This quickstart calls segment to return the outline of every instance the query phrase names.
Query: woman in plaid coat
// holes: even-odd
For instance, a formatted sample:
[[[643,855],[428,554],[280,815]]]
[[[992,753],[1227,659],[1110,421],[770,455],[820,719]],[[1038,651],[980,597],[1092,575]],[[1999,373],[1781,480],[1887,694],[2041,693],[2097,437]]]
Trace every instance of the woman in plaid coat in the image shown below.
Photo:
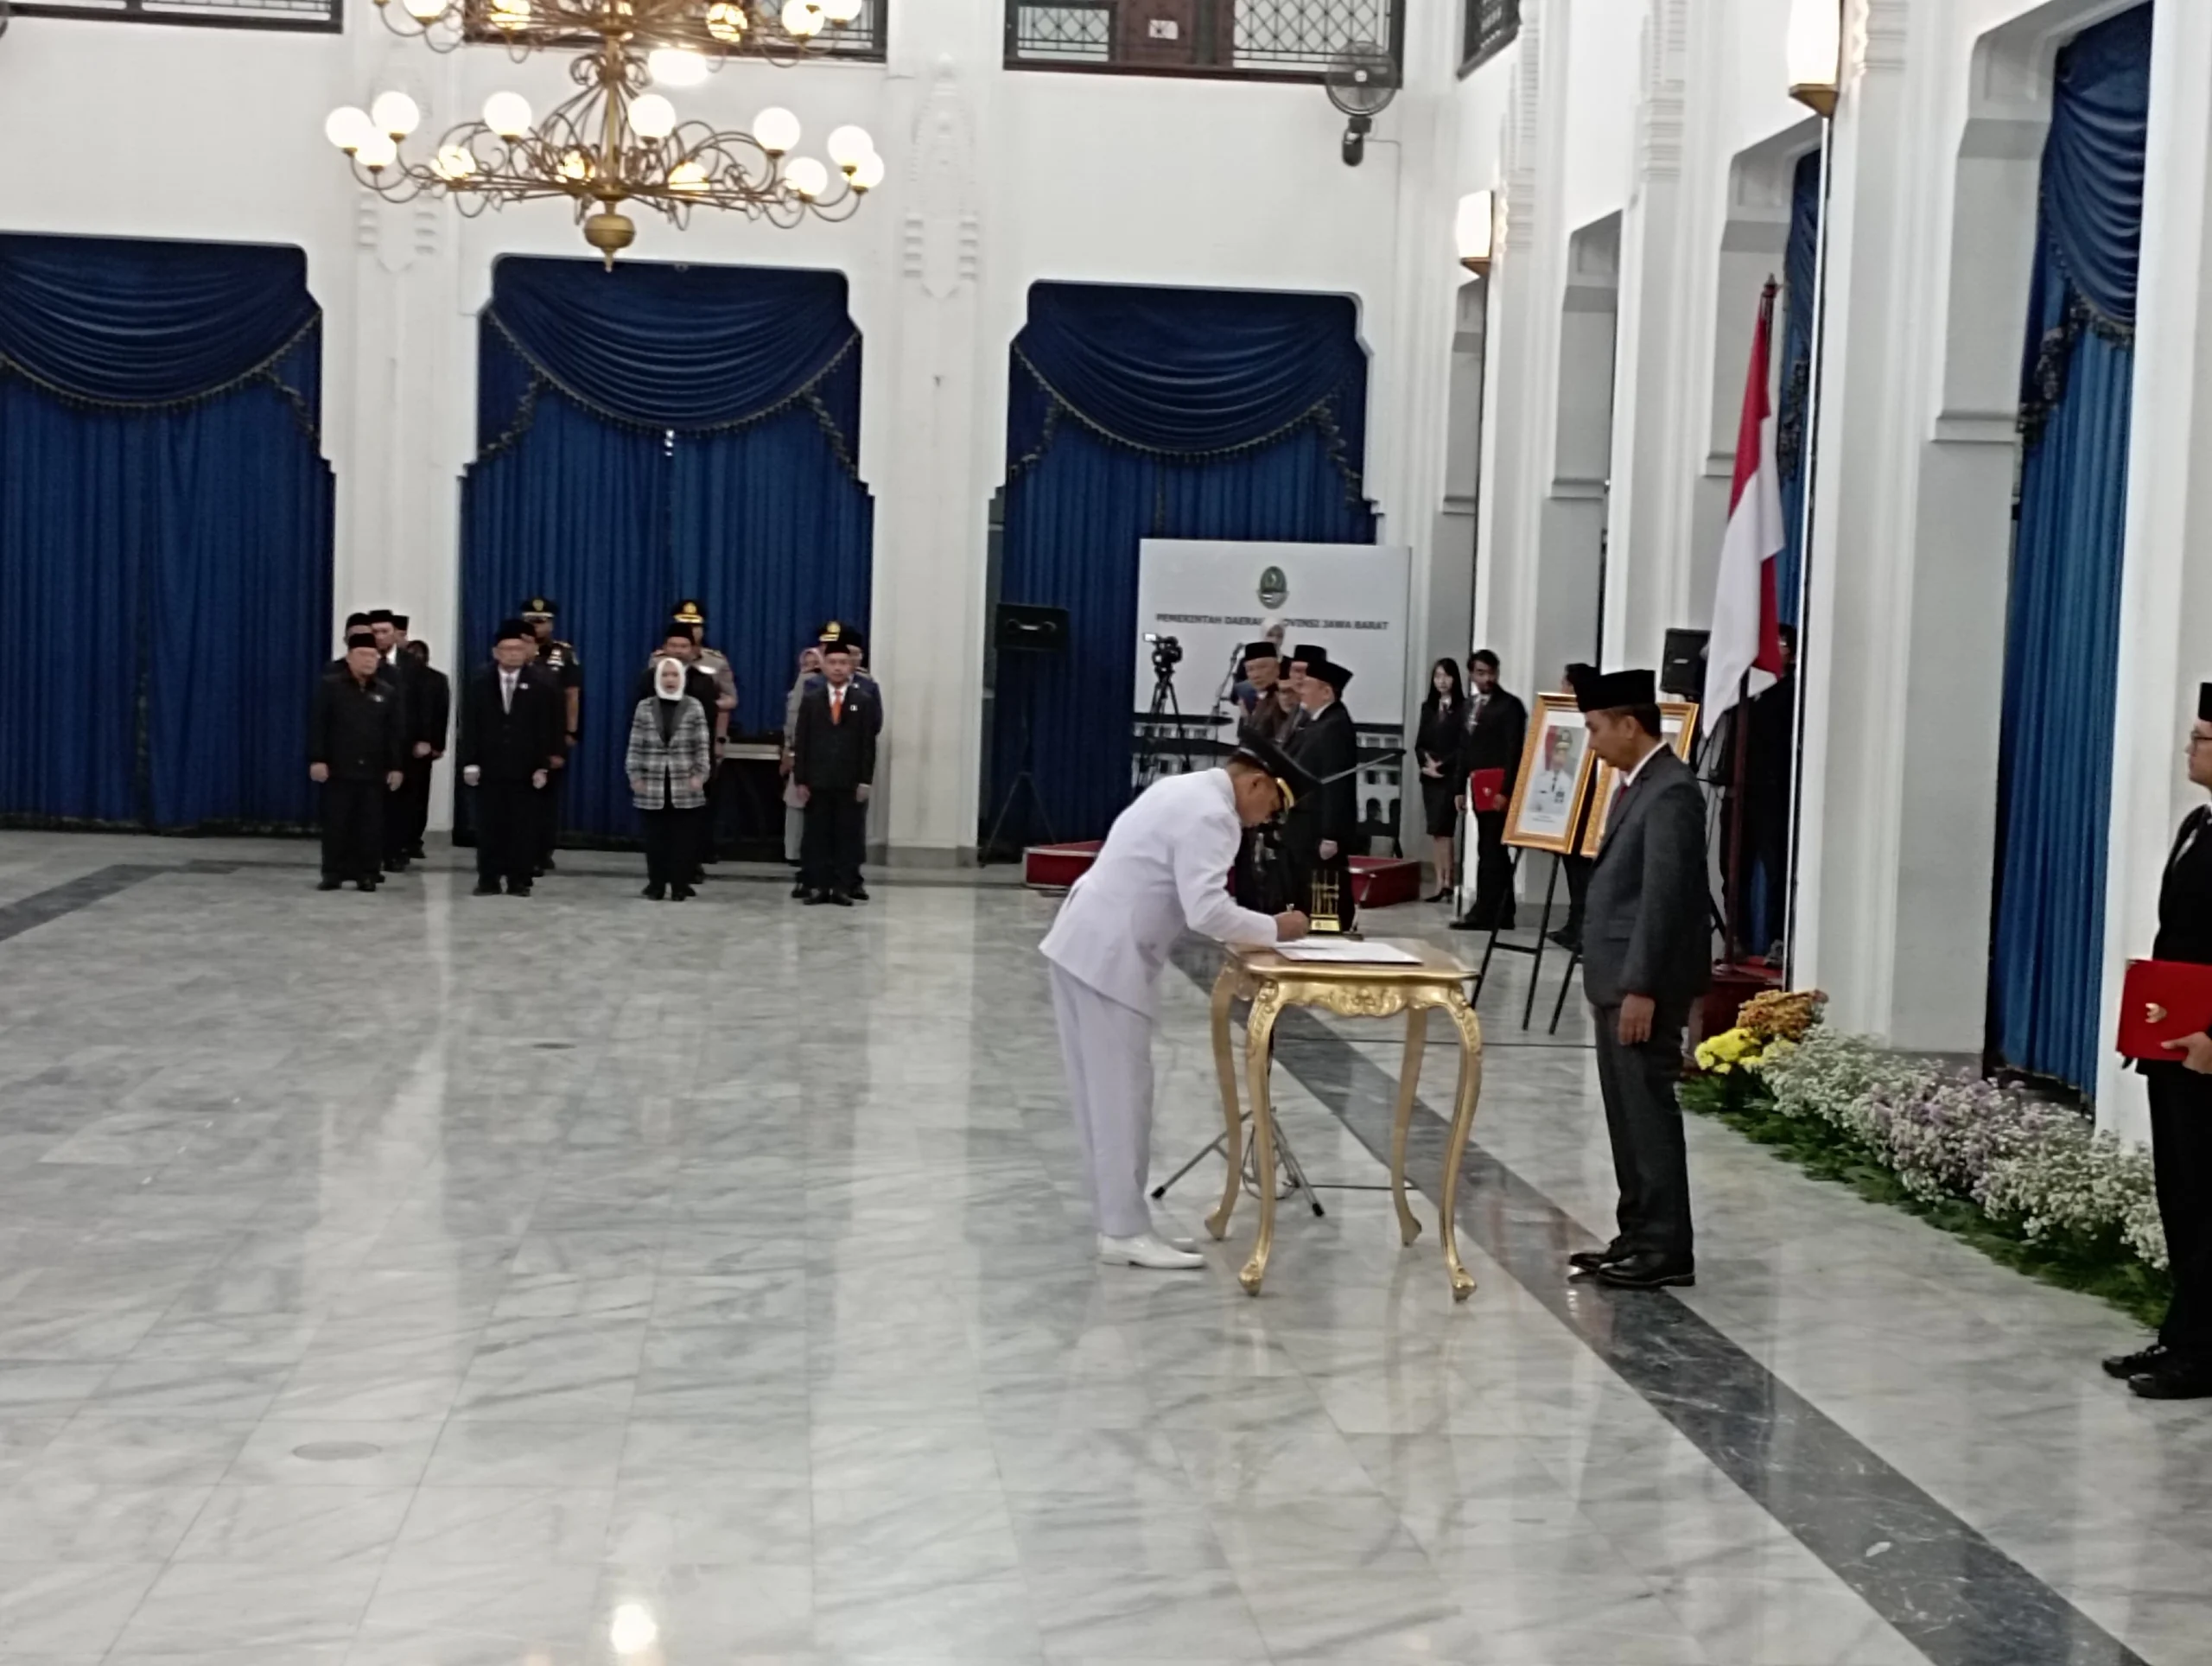
[[[642,894],[652,900],[688,900],[695,893],[689,880],[695,871],[696,840],[706,801],[703,789],[712,769],[710,723],[698,700],[687,696],[685,666],[671,656],[659,660],[654,668],[653,693],[638,703],[632,723],[625,767],[645,830],[648,882]]]

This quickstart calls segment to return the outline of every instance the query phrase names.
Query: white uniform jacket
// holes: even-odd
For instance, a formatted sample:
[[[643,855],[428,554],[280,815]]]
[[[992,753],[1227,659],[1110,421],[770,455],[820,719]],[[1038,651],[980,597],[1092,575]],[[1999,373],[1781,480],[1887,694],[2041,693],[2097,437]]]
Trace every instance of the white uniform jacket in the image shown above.
[[[1154,1010],[1157,976],[1177,938],[1187,928],[1225,943],[1263,946],[1277,941],[1273,918],[1238,906],[1227,890],[1243,833],[1230,774],[1217,768],[1161,779],[1146,790],[1116,821],[1096,862],[1071,889],[1040,951],[1068,974],[1116,1002],[1148,1014]]]

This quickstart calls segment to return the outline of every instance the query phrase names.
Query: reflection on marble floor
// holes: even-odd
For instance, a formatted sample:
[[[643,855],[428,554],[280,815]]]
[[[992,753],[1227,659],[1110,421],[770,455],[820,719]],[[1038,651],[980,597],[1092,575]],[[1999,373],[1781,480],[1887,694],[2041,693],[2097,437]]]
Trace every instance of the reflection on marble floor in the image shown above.
[[[1428,1239],[1402,1254],[1383,1192],[1327,1192],[1328,1219],[1285,1209],[1265,1299],[1238,1291],[1250,1211],[1200,1275],[1096,1269],[1075,1198],[1047,993],[1033,951],[1052,905],[1015,891],[889,883],[850,914],[791,908],[769,875],[719,881],[690,908],[645,904],[623,859],[580,857],[530,902],[471,899],[458,872],[417,873],[374,897],[314,893],[307,846],[0,834],[0,910],[117,866],[159,868],[0,942],[0,1661],[333,1666],[1312,1661],[1472,1666],[1873,1666],[1959,1658],[1938,1638],[1915,1645],[1699,1447],[1471,1231],[1476,1297],[1453,1311]],[[1719,1129],[1692,1129],[1703,1277],[1687,1307],[2087,1619],[2062,1659],[2188,1666],[2212,1656],[2212,1419],[2133,1401],[2094,1367],[2132,1328],[2097,1305],[2024,1283],[1910,1222],[1808,1182]],[[1594,1230],[1609,1208],[1605,1146],[1587,1052],[1519,1034],[1511,982],[1482,1004],[1493,1040],[1478,1140],[1558,1209]],[[1215,1132],[1203,989],[1175,976],[1163,991],[1161,1159],[1175,1162]],[[1373,1184],[1382,1173],[1359,1137],[1287,1072],[1285,1122],[1317,1180]],[[1870,1542],[1930,1592],[1978,1575],[1955,1544]],[[1163,1208],[1192,1230],[1219,1174],[1204,1167]],[[1351,1058],[1395,1069],[1392,1036],[1340,1026]]]

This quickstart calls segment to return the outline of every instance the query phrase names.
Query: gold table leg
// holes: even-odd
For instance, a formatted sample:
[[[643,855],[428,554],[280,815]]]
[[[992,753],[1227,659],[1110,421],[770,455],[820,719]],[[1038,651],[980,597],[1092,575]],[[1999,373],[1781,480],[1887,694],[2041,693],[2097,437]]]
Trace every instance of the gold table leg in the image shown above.
[[[1252,1105],[1254,1148],[1259,1183],[1259,1229],[1255,1249],[1240,1275],[1240,1282],[1249,1295],[1258,1295],[1272,1249],[1276,1200],[1275,1156],[1269,1088],[1272,1031],[1281,1007],[1281,986],[1269,982],[1259,990],[1248,1016],[1247,1043],[1248,1087]],[[1230,1184],[1234,1186],[1240,1178],[1242,1166],[1231,1164]]]
[[[1226,1178],[1219,1206],[1206,1220],[1207,1230],[1217,1242],[1226,1235],[1239,1191],[1242,1171],[1242,1117],[1238,1100],[1231,1021],[1232,1005],[1240,981],[1233,961],[1224,965],[1213,989],[1211,1005],[1211,1037],[1225,1122]]]
[[[1454,1226],[1455,1209],[1464,1154],[1474,1118],[1482,1077],[1482,1043],[1479,1020],[1456,990],[1446,1008],[1459,1031],[1460,1065],[1453,1118],[1443,1175],[1440,1229],[1444,1243],[1444,1254],[1454,1301],[1464,1301],[1475,1288],[1475,1281],[1461,1263]]]
[[[1410,1123],[1416,1097],[1425,1046],[1427,1008],[1417,1006],[1409,1008],[1392,1135],[1391,1174],[1393,1197],[1401,1228],[1402,1245],[1411,1245],[1421,1233],[1421,1225],[1409,1208],[1406,1193],[1406,1154]]]

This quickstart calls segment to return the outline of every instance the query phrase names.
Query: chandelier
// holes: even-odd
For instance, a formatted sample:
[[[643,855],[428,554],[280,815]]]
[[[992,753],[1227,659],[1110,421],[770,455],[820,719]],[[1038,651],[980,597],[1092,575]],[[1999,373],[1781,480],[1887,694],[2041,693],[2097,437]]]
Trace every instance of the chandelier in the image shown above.
[[[519,93],[498,92],[485,102],[480,119],[451,127],[425,156],[402,154],[421,122],[421,108],[404,92],[383,92],[367,110],[342,106],[326,120],[326,137],[349,156],[358,181],[392,202],[433,194],[448,195],[465,215],[529,199],[568,198],[587,240],[611,264],[636,236],[626,205],[648,207],[683,227],[696,207],[731,210],[787,228],[807,216],[844,219],[886,172],[867,132],[851,124],[832,130],[824,146],[830,162],[793,154],[801,137],[798,118],[778,105],[761,111],[750,132],[717,131],[701,121],[683,121],[660,88],[692,86],[731,56],[789,61],[823,44],[824,31],[857,17],[862,0],[788,0],[772,15],[765,0],[403,0],[404,20],[377,0],[388,24],[445,51],[468,41],[503,41],[518,60],[536,50],[578,48],[569,69],[578,90],[539,118]]]

